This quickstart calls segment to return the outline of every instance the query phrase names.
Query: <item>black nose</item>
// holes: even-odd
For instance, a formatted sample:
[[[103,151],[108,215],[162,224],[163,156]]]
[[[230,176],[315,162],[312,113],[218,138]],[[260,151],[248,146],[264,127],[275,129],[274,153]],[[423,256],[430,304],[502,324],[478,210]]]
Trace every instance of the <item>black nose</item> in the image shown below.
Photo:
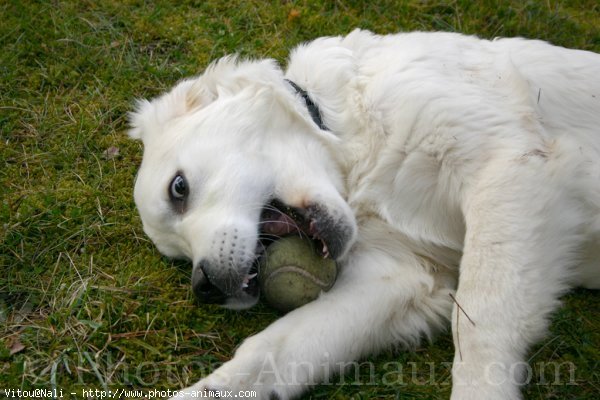
[[[202,269],[202,263],[195,266],[192,273],[192,286],[193,292],[198,300],[202,303],[207,304],[224,304],[227,296],[211,283]]]

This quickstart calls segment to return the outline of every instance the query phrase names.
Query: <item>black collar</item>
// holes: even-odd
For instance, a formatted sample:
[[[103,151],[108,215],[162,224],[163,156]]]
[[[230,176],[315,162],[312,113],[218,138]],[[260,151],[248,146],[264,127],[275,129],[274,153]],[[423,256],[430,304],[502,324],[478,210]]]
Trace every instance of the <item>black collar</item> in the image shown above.
[[[318,107],[310,97],[307,92],[300,87],[294,82],[288,79],[285,79],[303,99],[308,110],[310,115],[317,126],[322,130],[329,130],[323,122],[321,114]]]

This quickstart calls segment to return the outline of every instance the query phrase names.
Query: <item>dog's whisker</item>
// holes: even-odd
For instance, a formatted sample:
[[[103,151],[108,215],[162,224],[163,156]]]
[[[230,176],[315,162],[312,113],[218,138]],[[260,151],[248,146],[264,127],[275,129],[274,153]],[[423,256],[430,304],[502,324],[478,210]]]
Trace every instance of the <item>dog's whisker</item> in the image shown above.
[[[300,228],[298,224],[294,221],[292,222],[288,221],[274,220],[263,220],[259,222],[259,225],[275,224],[276,223],[277,224],[295,227],[296,228],[299,230],[300,230]]]

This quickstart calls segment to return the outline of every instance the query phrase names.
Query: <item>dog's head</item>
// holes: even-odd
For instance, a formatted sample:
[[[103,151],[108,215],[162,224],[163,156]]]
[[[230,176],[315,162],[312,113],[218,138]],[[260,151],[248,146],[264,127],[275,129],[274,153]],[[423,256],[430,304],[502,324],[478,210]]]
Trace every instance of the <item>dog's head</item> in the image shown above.
[[[130,136],[142,140],[144,147],[143,159],[135,184],[134,197],[146,232],[162,253],[169,257],[190,259],[193,264],[192,281],[193,291],[202,302],[222,304],[231,308],[250,307],[257,302],[256,261],[268,241],[285,234],[298,233],[310,236],[320,244],[323,255],[338,259],[344,256],[356,238],[356,223],[344,196],[343,180],[332,157],[337,138],[316,126],[299,98],[287,84],[278,66],[272,61],[240,62],[227,58],[213,65],[202,76],[181,82],[168,93],[151,101],[140,101],[132,114]]]

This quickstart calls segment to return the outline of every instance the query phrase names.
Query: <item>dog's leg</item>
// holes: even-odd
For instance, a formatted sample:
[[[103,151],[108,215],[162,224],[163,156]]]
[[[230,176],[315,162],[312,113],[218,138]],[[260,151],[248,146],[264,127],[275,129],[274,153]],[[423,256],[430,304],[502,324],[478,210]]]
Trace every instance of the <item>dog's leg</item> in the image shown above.
[[[486,178],[473,189],[473,194],[465,205],[466,232],[463,257],[461,261],[459,282],[453,312],[452,321],[455,349],[452,400],[504,400],[521,398],[519,386],[531,379],[531,369],[524,360],[529,346],[542,337],[547,327],[549,314],[558,306],[558,298],[569,286],[567,278],[575,260],[575,252],[580,240],[579,231],[583,222],[576,203],[560,177],[563,171],[553,166],[545,153],[534,151],[492,166],[481,175]]]
[[[287,399],[296,397],[311,386],[321,383],[334,384],[338,373],[353,366],[352,361],[398,342],[414,346],[422,336],[431,334],[436,327],[444,326],[450,315],[452,305],[450,295],[454,282],[436,280],[407,253],[405,267],[398,266],[399,259],[379,251],[366,249],[362,251],[353,250],[351,255],[352,261],[345,266],[333,288],[313,302],[291,312],[275,322],[263,331],[247,339],[236,351],[234,358],[197,384],[181,392],[180,398],[192,398],[194,391],[231,391],[235,394],[243,390],[256,391],[256,397],[263,399]],[[399,252],[399,246],[391,251]]]

